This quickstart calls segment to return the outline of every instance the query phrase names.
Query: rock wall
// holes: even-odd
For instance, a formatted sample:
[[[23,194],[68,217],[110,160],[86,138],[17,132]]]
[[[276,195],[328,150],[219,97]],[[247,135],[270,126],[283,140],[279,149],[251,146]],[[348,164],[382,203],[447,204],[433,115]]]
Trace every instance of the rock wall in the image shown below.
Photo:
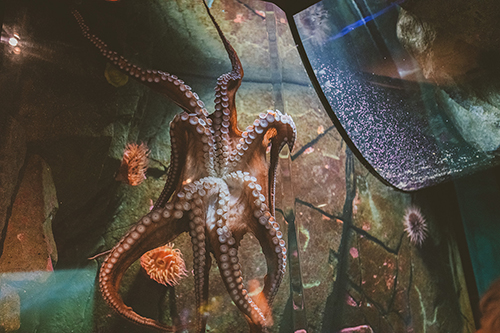
[[[446,113],[465,140],[479,150],[489,152],[497,151],[500,147],[500,135],[498,135],[498,127],[500,123],[499,80],[500,67],[497,60],[500,53],[500,41],[498,37],[500,33],[497,22],[497,14],[500,10],[500,4],[496,1],[407,1],[400,12],[397,30],[398,38],[411,55],[417,60],[426,79],[434,83],[439,87],[436,97],[440,106]]]

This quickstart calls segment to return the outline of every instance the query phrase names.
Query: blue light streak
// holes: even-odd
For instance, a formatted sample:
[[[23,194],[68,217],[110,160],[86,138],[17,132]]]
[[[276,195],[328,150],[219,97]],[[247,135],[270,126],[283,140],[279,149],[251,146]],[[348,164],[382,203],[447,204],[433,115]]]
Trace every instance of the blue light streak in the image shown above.
[[[333,36],[328,39],[328,41],[332,41],[344,36],[345,35],[350,32],[359,27],[364,25],[368,22],[389,11],[401,3],[405,1],[406,0],[400,0],[390,4],[390,5],[383,9],[371,15],[361,19],[347,26],[340,31],[340,32]]]

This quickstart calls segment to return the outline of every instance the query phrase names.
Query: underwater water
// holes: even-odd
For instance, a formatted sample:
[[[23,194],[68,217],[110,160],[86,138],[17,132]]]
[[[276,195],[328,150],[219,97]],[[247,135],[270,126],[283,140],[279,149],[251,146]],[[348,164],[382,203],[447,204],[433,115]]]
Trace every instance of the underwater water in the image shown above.
[[[413,6],[402,1],[387,3],[375,1],[324,0],[295,15],[294,19],[316,78],[333,113],[362,156],[385,181],[401,190],[416,190],[434,185],[496,165],[499,161],[500,135],[498,128],[500,113],[495,97],[498,84],[495,66],[485,60],[495,47],[494,43],[474,35],[472,26],[465,22],[461,25],[459,17],[471,18],[470,7],[458,5],[456,11],[448,14],[438,5],[425,9],[425,5]],[[484,2],[474,13],[486,13],[474,28],[480,31],[489,31],[493,21],[487,13],[498,6],[493,2]],[[474,45],[474,51],[459,43]]]
[[[18,40],[17,45],[2,43],[0,150],[0,330],[7,332],[157,332],[120,317],[103,298],[99,285],[100,269],[107,255],[98,255],[113,248],[139,220],[151,211],[176,163],[170,159],[173,146],[168,124],[183,110],[168,98],[116,69],[83,34],[71,10],[76,8],[93,34],[136,66],[170,72],[191,86],[211,113],[216,107],[214,88],[220,75],[231,71],[231,62],[201,1],[121,1],[87,1],[73,6],[63,1],[6,2],[3,33]],[[276,220],[286,242],[286,270],[271,307],[257,299],[267,273],[266,260],[274,260],[274,253],[265,253],[261,234],[245,233],[237,250],[244,286],[264,313],[270,332],[336,332],[350,328],[368,332],[474,332],[474,321],[457,238],[457,207],[436,200],[443,193],[404,193],[382,183],[356,159],[327,115],[302,66],[284,13],[273,5],[258,1],[213,0],[211,12],[241,60],[245,75],[235,98],[238,126],[243,130],[264,112],[278,110],[291,116],[297,130],[293,151],[281,150],[276,175]],[[140,315],[170,325],[195,323],[199,291],[194,271],[200,263],[188,231],[173,239],[165,239],[162,245],[171,242],[185,261],[185,274],[178,274],[176,285],[163,285],[152,279],[137,259],[126,268],[120,286],[115,286],[123,302]],[[208,291],[207,303],[199,310],[206,320],[206,332],[250,332],[249,326],[223,282],[221,256],[214,254],[205,284]],[[147,144],[147,171],[132,182],[122,161],[128,143]],[[179,151],[196,151],[196,142],[186,135]],[[265,155],[269,163],[273,150]],[[206,215],[216,214],[207,208]]]

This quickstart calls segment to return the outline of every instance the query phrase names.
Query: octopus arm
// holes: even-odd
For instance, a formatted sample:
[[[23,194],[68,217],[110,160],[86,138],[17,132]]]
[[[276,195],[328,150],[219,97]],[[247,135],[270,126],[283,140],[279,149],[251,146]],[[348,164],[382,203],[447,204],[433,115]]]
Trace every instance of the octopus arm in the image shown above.
[[[151,319],[140,316],[129,307],[125,305],[118,292],[123,275],[130,266],[145,253],[150,250],[169,242],[185,231],[181,226],[186,224],[174,223],[176,219],[172,211],[165,208],[165,209],[154,211],[146,215],[135,225],[128,232],[111,251],[101,267],[99,275],[99,286],[104,299],[108,304],[112,308],[123,317],[138,324],[159,329],[163,331],[173,332],[181,328],[163,324]]]
[[[168,201],[174,192],[182,187],[181,179],[194,179],[208,176],[207,170],[213,169],[213,143],[212,134],[209,128],[211,122],[206,122],[200,117],[194,114],[189,114],[185,112],[176,115],[170,125],[171,151],[170,165],[166,182],[163,190],[155,204],[154,209],[162,208]],[[190,154],[187,152],[196,152]],[[195,145],[196,147],[190,146]]]
[[[163,189],[160,195],[156,201],[153,210],[163,208],[179,185],[180,176],[186,162],[186,150],[182,149],[182,145],[186,139],[186,133],[183,126],[175,126],[175,123],[179,122],[180,115],[176,115],[170,126],[171,149],[170,160],[170,164],[168,170],[167,179]]]
[[[221,111],[227,110],[227,115],[223,112],[225,116],[229,116],[229,129],[230,135],[238,135],[242,132],[237,128],[237,115],[235,103],[235,96],[244,75],[243,68],[236,52],[223,33],[215,19],[211,13],[205,1],[203,1],[208,14],[212,21],[226,50],[226,51],[231,62],[232,68],[231,72],[221,75],[218,80],[216,90],[215,108]],[[214,115],[216,118],[218,115]]]
[[[242,163],[250,165],[252,161],[256,161],[258,156],[265,160],[265,150],[268,144],[271,143],[270,159],[267,183],[267,193],[269,200],[269,210],[274,217],[275,207],[274,196],[275,190],[276,170],[279,159],[279,153],[286,143],[292,151],[296,135],[296,131],[294,123],[291,117],[276,110],[265,113],[261,113],[251,126],[248,126],[244,132],[242,132],[240,140],[235,149],[229,157],[229,161],[233,161],[236,159],[240,159]]]
[[[73,10],[72,13],[79,25],[83,35],[97,47],[104,57],[118,68],[122,72],[147,86],[161,94],[166,96],[188,113],[193,113],[201,117],[206,118],[208,113],[203,102],[196,93],[192,91],[191,87],[187,85],[180,79],[176,76],[163,71],[157,70],[143,69],[131,63],[125,58],[109,48],[101,39],[91,33],[90,29],[85,22],[82,16],[77,10]]]
[[[285,241],[282,239],[283,235],[278,224],[275,219],[271,214],[269,210],[257,211],[254,215],[254,223],[251,224],[251,230],[259,241],[266,259],[267,273],[264,279],[264,287],[262,293],[267,301],[267,305],[271,307],[276,294],[285,272],[286,264],[286,254]]]
[[[190,218],[190,233],[193,251],[193,265],[196,312],[196,318],[195,322],[196,332],[204,332],[206,326],[207,318],[204,314],[208,304],[208,293],[209,273],[211,265],[210,247],[207,233],[206,222],[206,212],[213,196],[218,190],[217,184],[212,182],[210,178],[206,178],[184,186],[181,197],[190,202],[191,209]]]
[[[282,114],[280,121],[275,122],[276,131],[270,139],[271,144],[270,159],[268,178],[268,184],[269,206],[271,214],[275,217],[275,195],[276,173],[279,160],[279,154],[285,144],[288,144],[289,150],[291,152],[295,141],[296,131],[292,118]]]
[[[219,236],[215,233],[209,233],[210,241],[213,245],[212,250],[217,261],[221,277],[226,289],[237,308],[242,312],[250,327],[250,332],[263,332],[267,321],[263,312],[249,294],[243,283],[243,279],[238,256],[238,246],[235,242],[229,242],[220,243]],[[236,240],[229,234],[229,239]],[[234,245],[229,245],[231,243]]]

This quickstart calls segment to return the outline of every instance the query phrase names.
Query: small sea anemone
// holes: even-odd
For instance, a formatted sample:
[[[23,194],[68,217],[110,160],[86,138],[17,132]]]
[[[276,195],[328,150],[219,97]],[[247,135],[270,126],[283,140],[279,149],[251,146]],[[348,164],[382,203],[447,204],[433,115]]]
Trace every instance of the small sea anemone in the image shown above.
[[[115,87],[119,87],[123,86],[128,82],[128,78],[130,78],[125,74],[124,74],[114,66],[110,63],[108,62],[106,65],[104,75],[106,79],[109,83]],[[109,1],[111,0],[106,0]]]
[[[182,277],[187,276],[187,274],[185,263],[182,257],[181,250],[173,248],[174,244],[169,243],[165,245],[147,252],[141,258],[141,265],[145,270],[149,277],[159,283],[171,286],[177,285]]]
[[[118,173],[115,179],[134,186],[141,184],[146,177],[146,173],[148,166],[148,162],[149,150],[146,144],[142,143],[139,145],[135,143],[129,143],[125,148],[120,168]]]
[[[419,208],[412,206],[407,209],[404,218],[405,231],[406,231],[410,240],[414,245],[421,246],[425,240],[427,236],[427,225],[425,219],[422,214]]]

